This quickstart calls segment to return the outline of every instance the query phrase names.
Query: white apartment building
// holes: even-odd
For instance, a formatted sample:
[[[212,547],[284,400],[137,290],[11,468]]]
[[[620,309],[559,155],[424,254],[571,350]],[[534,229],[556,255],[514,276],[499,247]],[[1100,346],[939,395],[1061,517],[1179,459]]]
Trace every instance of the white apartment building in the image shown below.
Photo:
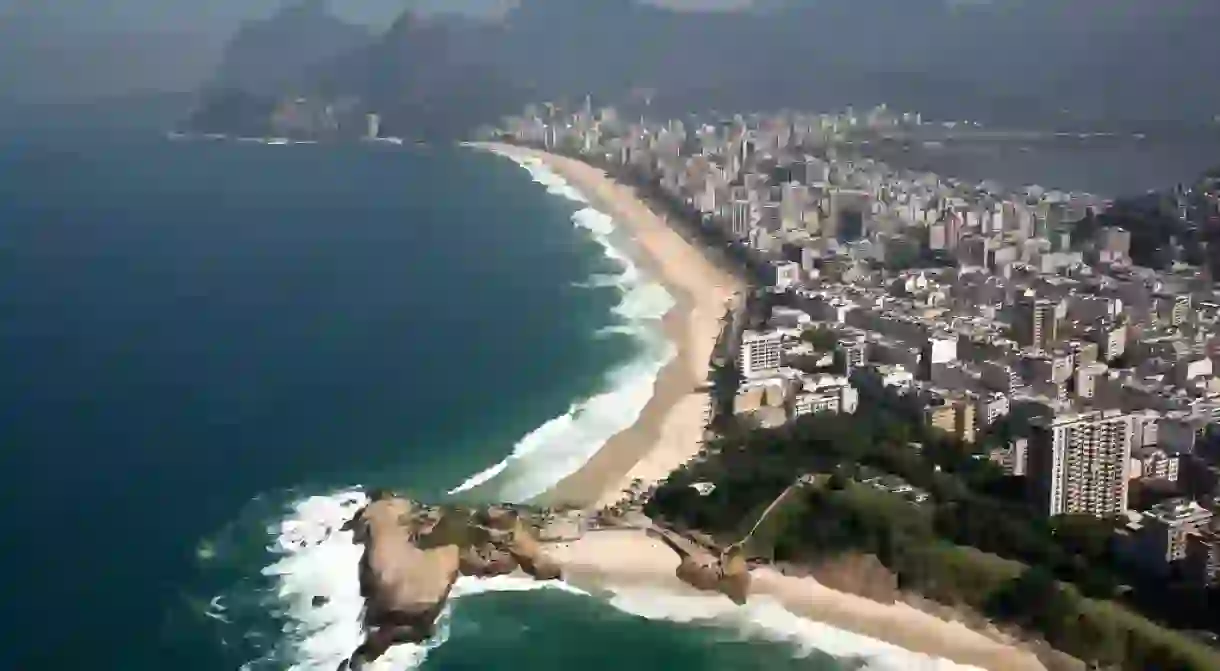
[[[796,393],[793,399],[792,416],[797,417],[822,412],[853,414],[858,406],[858,393],[845,376],[821,375],[805,380],[801,390]]]
[[[801,267],[799,263],[790,262],[775,262],[771,264],[773,274],[772,281],[773,286],[778,290],[784,290],[799,285],[801,281]]]
[[[1040,511],[1049,516],[1068,514],[1085,514],[1101,517],[1123,515],[1127,510],[1128,484],[1133,438],[1133,416],[1111,410],[1034,419],[1031,423],[1032,433],[1028,458],[1028,469],[1033,501]]]
[[[746,330],[742,336],[739,360],[739,366],[742,376],[748,378],[764,374],[774,373],[780,368],[782,351],[781,344],[783,336],[779,331],[758,331]]]

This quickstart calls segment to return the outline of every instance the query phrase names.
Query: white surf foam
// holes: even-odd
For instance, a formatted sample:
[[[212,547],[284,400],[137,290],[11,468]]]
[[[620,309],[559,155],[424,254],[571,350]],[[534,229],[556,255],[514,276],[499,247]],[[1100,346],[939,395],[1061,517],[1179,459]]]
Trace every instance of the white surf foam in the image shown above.
[[[608,288],[618,287],[621,283],[621,275],[609,274],[593,274],[584,282],[573,283],[574,287],[587,289]]]
[[[770,596],[753,596],[745,606],[739,606],[720,596],[679,594],[633,588],[611,588],[613,597],[609,603],[617,609],[649,619],[733,629],[750,638],[786,643],[795,646],[797,656],[804,657],[816,650],[843,659],[856,659],[865,661],[865,671],[983,671],[976,667],[965,665],[915,652],[866,636],[843,630],[793,614]]]
[[[352,541],[352,533],[340,529],[368,500],[361,491],[348,491],[328,496],[315,496],[297,503],[290,514],[277,526],[269,530],[276,540],[270,550],[280,558],[262,572],[276,581],[281,616],[285,618],[284,636],[275,655],[293,671],[335,671],[363,640],[361,617],[364,601],[359,593],[358,564],[363,549]],[[461,598],[488,592],[557,589],[577,594],[586,593],[559,581],[538,582],[525,577],[502,576],[485,579],[461,577],[455,585],[448,603],[438,622],[437,635],[428,643],[420,645],[405,644],[393,646],[377,663],[365,667],[371,671],[400,671],[417,668],[432,650],[447,641],[453,602]],[[324,600],[318,605],[313,604],[316,596]]]
[[[335,671],[364,639],[360,623],[364,601],[359,593],[358,566],[362,548],[352,542],[352,534],[340,529],[368,500],[362,491],[348,491],[326,496],[315,496],[298,502],[280,524],[269,529],[275,540],[270,549],[279,559],[262,572],[276,581],[280,616],[284,618],[283,637],[272,657],[292,671]],[[612,608],[646,618],[735,630],[746,637],[790,644],[800,658],[816,650],[841,658],[864,659],[868,671],[979,671],[970,667],[912,652],[887,643],[796,616],[768,596],[754,597],[742,608],[719,596],[679,594],[638,588],[610,587]],[[395,645],[377,662],[367,667],[371,671],[404,671],[418,668],[432,651],[447,641],[455,602],[484,593],[553,589],[587,597],[589,593],[560,581],[539,582],[526,577],[500,576],[483,579],[462,577],[456,583],[437,625],[437,635],[425,645]],[[226,607],[213,599],[212,608],[222,614]]]
[[[587,198],[576,189],[570,186],[563,178],[552,171],[541,161],[532,157],[520,156],[498,151],[492,152],[508,158],[528,171],[536,182],[546,187],[548,193],[566,198],[579,203],[588,203]]]
[[[627,334],[637,339],[640,351],[636,358],[607,375],[600,393],[572,405],[566,413],[547,422],[519,440],[506,459],[472,476],[448,493],[456,494],[485,484],[508,471],[505,483],[497,490],[497,498],[522,502],[540,494],[586,463],[607,440],[634,423],[651,397],[657,374],[676,354],[676,347],[659,331],[659,321],[674,305],[673,297],[661,285],[647,279],[616,239],[617,229],[612,218],[592,207],[584,207],[572,215],[573,224],[586,230],[602,248],[605,255],[622,269],[618,274],[595,273],[586,284],[593,288],[613,286],[621,292],[621,300],[612,310],[620,322],[598,330],[596,335]],[[532,158],[501,154],[520,164],[551,193],[585,205],[588,200],[542,163]]]

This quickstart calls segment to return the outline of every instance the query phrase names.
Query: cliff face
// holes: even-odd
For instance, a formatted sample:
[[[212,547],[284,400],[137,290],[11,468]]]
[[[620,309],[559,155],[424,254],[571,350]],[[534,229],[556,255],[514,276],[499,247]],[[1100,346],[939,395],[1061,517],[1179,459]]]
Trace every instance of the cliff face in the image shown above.
[[[350,523],[356,542],[365,546],[359,570],[361,593],[366,599],[365,625],[370,634],[353,656],[353,668],[362,662],[376,660],[394,643],[421,642],[433,635],[435,623],[459,574],[459,547],[449,544],[422,551],[416,544],[423,522],[414,515],[414,504],[404,499],[386,498],[371,502]]]
[[[310,88],[309,78],[312,71],[338,56],[371,43],[375,36],[365,28],[349,24],[332,15],[323,0],[300,0],[283,8],[269,18],[246,23],[228,43],[221,63],[210,86],[219,90],[239,90],[247,93],[269,96]]]
[[[382,34],[376,36],[331,17],[322,3],[315,0],[289,8],[266,20],[247,25],[230,44],[221,69],[189,124],[194,130],[239,133],[234,127],[271,129],[275,114],[290,105],[307,105],[316,110],[327,110],[325,120],[292,125],[297,133],[359,135],[365,131],[365,113],[378,113],[383,134],[419,138],[447,138],[461,136],[480,124],[520,108],[530,97],[519,87],[509,85],[484,46],[494,40],[498,25],[453,17],[423,18],[406,11]],[[245,104],[243,115],[233,115],[231,101],[237,96],[253,99],[258,104]],[[335,108],[343,108],[342,119],[331,115]]]

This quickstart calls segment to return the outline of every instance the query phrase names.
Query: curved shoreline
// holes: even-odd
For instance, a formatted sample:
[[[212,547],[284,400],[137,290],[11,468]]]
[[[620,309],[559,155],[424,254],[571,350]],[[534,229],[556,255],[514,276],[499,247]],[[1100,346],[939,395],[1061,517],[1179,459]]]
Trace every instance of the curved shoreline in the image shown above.
[[[594,208],[610,216],[631,239],[633,258],[673,296],[675,305],[662,318],[662,331],[677,348],[677,355],[662,368],[654,383],[653,393],[634,424],[612,436],[585,464],[535,499],[534,503],[600,506],[615,503],[635,478],[649,485],[665,478],[669,473],[697,455],[702,443],[708,395],[705,390],[712,352],[719,336],[726,301],[744,285],[710,260],[654,212],[630,188],[611,179],[602,170],[577,160],[522,147],[493,143],[471,143],[466,146],[510,156],[537,159],[586,197]]]
[[[654,392],[635,424],[610,438],[583,466],[536,499],[533,503],[600,507],[616,503],[635,478],[646,486],[660,481],[699,453],[703,437],[707,374],[727,301],[745,285],[719,266],[657,214],[632,189],[585,162],[528,148],[496,143],[470,143],[473,148],[541,161],[630,234],[638,253],[633,258],[670,292],[676,304],[663,318],[663,331],[678,348],[678,355],[663,368],[654,385]],[[767,567],[753,570],[762,595],[792,614],[874,642],[873,647],[890,645],[916,656],[925,655],[964,665],[1001,671],[1037,671],[1044,668],[1034,654],[1010,638],[993,631],[984,632],[923,612],[905,603],[885,604],[830,589],[811,578],[787,576]],[[572,542],[550,544],[548,550],[570,570],[571,584],[612,594],[621,589],[643,588],[673,595],[692,594],[674,575],[676,560],[643,532],[626,530],[587,534]]]
[[[744,285],[715,264],[639,199],[633,189],[615,181],[600,170],[576,159],[514,145],[479,143],[466,146],[540,161],[586,197],[595,208],[608,214],[632,240],[633,259],[671,294],[675,303],[661,321],[662,332],[677,347],[677,355],[661,369],[647,403],[634,424],[611,437],[587,462],[537,498],[533,503],[599,506],[615,503],[635,478],[647,484],[659,481],[699,453],[703,438],[709,364],[720,330],[725,302]]]

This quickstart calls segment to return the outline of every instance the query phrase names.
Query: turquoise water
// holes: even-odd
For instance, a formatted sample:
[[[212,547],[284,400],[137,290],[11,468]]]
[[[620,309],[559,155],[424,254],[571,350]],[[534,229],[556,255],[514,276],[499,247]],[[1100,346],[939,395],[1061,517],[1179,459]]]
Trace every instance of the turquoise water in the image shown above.
[[[0,669],[332,669],[358,638],[354,569],[359,550],[336,529],[361,501],[361,487],[390,486],[432,499],[478,481],[460,496],[524,498],[555,482],[639,411],[656,370],[673,352],[653,328],[669,299],[620,253],[621,233],[557,181],[495,157],[455,150],[185,143],[115,137],[0,141],[0,349],[6,360],[0,383],[0,494],[10,542],[0,561],[8,577]],[[602,599],[532,583],[463,580],[432,649],[401,647],[382,668],[467,669],[666,669],[837,668],[813,643],[843,656],[857,643],[826,628],[811,630],[766,604],[724,613],[722,600],[676,600],[625,591]]]

